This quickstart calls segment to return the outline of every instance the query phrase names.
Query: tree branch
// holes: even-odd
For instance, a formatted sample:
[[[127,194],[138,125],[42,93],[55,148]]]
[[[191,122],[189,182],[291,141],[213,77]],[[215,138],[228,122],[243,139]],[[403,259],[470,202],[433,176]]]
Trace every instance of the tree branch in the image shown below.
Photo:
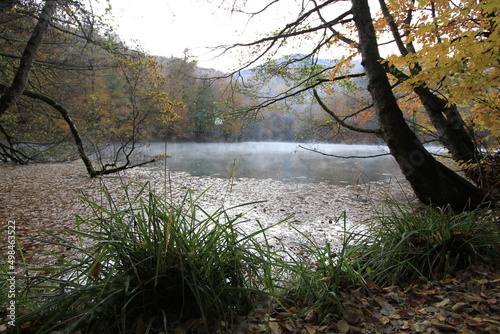
[[[317,101],[323,109],[326,112],[333,118],[342,126],[350,130],[355,131],[361,133],[366,133],[378,135],[382,135],[382,130],[380,129],[366,129],[351,125],[345,122],[341,119],[331,110],[326,106],[319,96],[316,90],[317,89],[313,89],[314,96]]]
[[[157,160],[154,159],[130,166],[130,159],[129,161],[130,152],[127,156],[127,161],[124,165],[117,167],[108,169],[104,168],[101,170],[95,170],[92,163],[85,150],[82,139],[76,126],[70,116],[68,110],[50,97],[35,91],[25,89],[22,94],[31,98],[41,100],[59,112],[64,120],[68,125],[78,150],[79,155],[83,162],[90,177],[95,177],[105,175],[140,166]],[[8,88],[0,83],[0,91]]]
[[[322,152],[316,149],[313,149],[305,147],[301,145],[299,145],[300,148],[326,156],[345,159],[363,159],[379,157],[391,155],[391,153],[386,153],[373,155],[363,156],[344,156],[338,155]]]
[[[392,15],[389,11],[387,6],[385,2],[385,0],[379,0],[379,3],[381,7],[382,12],[387,21],[398,48],[401,54],[401,55],[405,56],[410,53],[409,52],[405,46],[402,40],[401,36],[399,32],[396,24]]]
[[[248,47],[260,45],[265,43],[269,43],[262,51],[249,62],[240,68],[234,71],[232,74],[236,73],[251,66],[261,59],[270,52],[273,47],[289,38],[311,33],[324,29],[329,29],[333,26],[344,22],[345,17],[349,15],[351,11],[348,11],[338,16],[332,20],[311,28],[310,26],[301,30],[297,30],[300,24],[313,14],[320,9],[337,2],[339,0],[329,0],[304,13],[292,22],[287,25],[277,33],[271,36],[262,38],[248,43],[236,43],[229,46],[224,46],[222,45],[213,49],[223,49],[218,56],[219,57],[233,49],[240,47]],[[329,39],[334,38],[331,35]]]
[[[327,28],[332,32],[333,36],[334,36],[338,38],[345,43],[349,45],[357,45],[357,42],[348,38],[344,36],[336,30],[331,25]],[[316,0],[313,0],[317,14],[323,23],[326,24],[328,23],[321,13],[320,8],[317,4]],[[353,13],[349,10],[341,15],[341,16],[337,17],[337,19],[342,18],[342,20],[349,15]],[[347,22],[347,20],[346,20],[342,22]]]
[[[64,120],[68,125],[78,150],[80,157],[84,163],[88,173],[92,178],[98,175],[96,171],[93,167],[92,163],[90,159],[86,153],[84,147],[83,142],[77,129],[66,108],[61,105],[51,98],[41,93],[30,90],[24,90],[23,95],[40,100],[46,103],[55,109],[60,113]]]
[[[247,112],[253,111],[257,111],[263,108],[267,107],[276,103],[298,95],[316,87],[324,83],[328,83],[352,78],[364,77],[366,75],[363,73],[353,73],[355,74],[350,74],[336,77],[332,79],[317,79],[312,83],[303,87],[300,87],[309,81],[312,81],[310,77],[303,80],[292,87],[288,89],[284,92],[274,96],[270,96],[266,97],[266,101],[260,104],[251,107],[247,109]],[[315,74],[316,76],[332,68],[327,68],[322,71]]]

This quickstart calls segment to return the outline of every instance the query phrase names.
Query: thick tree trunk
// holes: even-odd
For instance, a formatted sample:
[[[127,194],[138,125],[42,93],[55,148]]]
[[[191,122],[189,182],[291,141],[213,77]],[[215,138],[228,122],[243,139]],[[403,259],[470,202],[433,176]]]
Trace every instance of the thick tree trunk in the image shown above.
[[[448,105],[447,101],[433,93],[425,84],[414,88],[414,92],[418,95],[433,125],[436,129],[439,135],[439,140],[449,151],[455,161],[462,162],[476,161],[480,156],[475,143],[473,135],[468,129],[460,114],[457,109],[456,105]],[[405,45],[402,38],[397,25],[384,0],[379,0],[382,12],[387,21],[397,46],[402,56],[415,52],[412,41]],[[388,68],[389,72],[396,76],[399,80],[405,81],[411,77],[394,66]],[[421,67],[417,64],[411,70],[412,75],[416,75],[420,73]]]
[[[416,87],[414,90],[419,97],[433,125],[436,129],[440,137],[440,141],[449,151],[454,160],[458,162],[475,162],[480,156],[471,133],[467,130],[467,126],[461,117],[455,105],[448,106],[448,103],[434,94],[426,87]]]
[[[353,16],[359,35],[359,49],[362,56],[362,64],[369,80],[368,88],[372,98],[382,130],[382,137],[388,146],[404,175],[411,185],[419,199],[423,202],[443,206],[450,205],[457,209],[464,209],[470,205],[475,206],[480,204],[484,198],[483,194],[469,182],[434,159],[430,153],[426,150],[404,120],[403,114],[392,91],[391,87],[380,57],[375,33],[367,0],[352,0],[352,8]]]
[[[27,85],[31,68],[37,52],[42,42],[48,28],[50,22],[57,8],[57,1],[46,1],[36,25],[22,55],[18,69],[12,83],[4,94],[0,97],[0,116],[4,114],[8,109],[14,105],[22,94]]]

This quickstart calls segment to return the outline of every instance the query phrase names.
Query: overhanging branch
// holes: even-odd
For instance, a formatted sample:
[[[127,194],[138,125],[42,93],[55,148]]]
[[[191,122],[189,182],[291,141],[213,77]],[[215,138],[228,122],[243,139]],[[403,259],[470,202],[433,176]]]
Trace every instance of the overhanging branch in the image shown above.
[[[385,153],[373,155],[363,156],[344,156],[338,155],[322,152],[316,149],[313,149],[305,147],[301,145],[299,145],[300,148],[316,153],[326,156],[327,156],[344,159],[364,159],[373,158],[391,155],[391,153]]]
[[[367,133],[371,134],[382,135],[382,130],[380,129],[371,129],[361,128],[347,123],[340,118],[330,109],[326,106],[319,96],[319,95],[314,87],[313,92],[314,96],[317,101],[325,112],[326,112],[336,121],[342,126],[350,130],[361,133]]]
[[[71,118],[67,109],[47,95],[34,91],[25,89],[22,94],[28,97],[40,100],[44,102],[59,112],[62,117],[70,129],[71,134],[77,147],[79,155],[83,162],[90,177],[95,177],[109,174],[144,165],[156,161],[154,159],[133,165],[130,165],[129,157],[127,155],[127,161],[124,165],[108,169],[104,168],[101,170],[94,169],[93,165],[84,148],[83,141],[76,126]],[[4,85],[0,84],[0,91],[3,91],[9,88]]]
[[[308,82],[313,81],[311,77],[305,79],[301,81],[292,87],[288,89],[284,92],[273,96],[265,97],[267,100],[259,104],[251,107],[247,109],[247,112],[253,111],[257,111],[263,108],[267,107],[276,103],[298,95],[305,92],[310,90],[324,83],[329,83],[347,79],[354,78],[364,77],[366,75],[363,73],[354,73],[352,74],[344,75],[336,77],[332,79],[317,79],[310,84],[302,87],[300,87]],[[333,68],[328,68],[316,74],[316,76],[321,74],[326,71]]]

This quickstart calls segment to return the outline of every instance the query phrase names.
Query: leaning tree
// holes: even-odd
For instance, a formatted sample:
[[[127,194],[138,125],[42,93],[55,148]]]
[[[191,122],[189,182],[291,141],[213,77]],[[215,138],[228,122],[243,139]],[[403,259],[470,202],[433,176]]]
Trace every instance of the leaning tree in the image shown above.
[[[89,175],[93,177],[118,171],[135,166],[132,157],[147,122],[168,121],[177,116],[173,109],[178,103],[169,99],[162,89],[165,79],[155,58],[127,48],[117,40],[101,18],[92,11],[91,2],[84,5],[78,1],[13,1],[0,8],[0,25],[2,50],[0,57],[0,158],[5,161],[23,163],[51,158],[57,153],[72,151],[81,158]]]
[[[497,113],[498,91],[498,53],[498,8],[486,2],[463,1],[457,4],[446,1],[435,2],[379,1],[379,13],[369,8],[376,3],[365,0],[342,1],[332,0],[298,2],[295,7],[297,14],[279,29],[261,38],[248,42],[220,48],[224,54],[238,48],[252,48],[253,57],[238,70],[250,67],[278,53],[280,49],[290,45],[308,43],[310,51],[267,63],[268,73],[289,77],[296,75],[295,83],[279,94],[269,97],[251,110],[256,111],[270,104],[288,99],[299,94],[310,93],[326,112],[341,125],[351,130],[374,135],[383,139],[420,200],[439,205],[450,205],[459,209],[479,205],[487,196],[478,183],[473,184],[434,158],[424,147],[422,136],[417,136],[417,129],[425,129],[425,138],[434,133],[442,145],[447,148],[452,158],[463,166],[480,163],[483,155],[474,132],[477,123],[483,125]],[[349,121],[360,117],[360,110],[341,118],[326,100],[336,82],[365,77],[372,102],[362,110],[371,110],[377,125],[371,128],[362,128]],[[251,19],[280,4],[274,0],[261,8],[245,9],[246,2],[233,1],[229,4],[232,11],[249,15]],[[497,134],[497,123],[489,121],[492,126],[479,129],[490,135],[489,144]],[[412,112],[419,113],[420,120],[424,114],[429,124],[414,124],[408,116]],[[355,73],[351,70],[353,59],[361,57],[364,71]],[[321,64],[320,59],[329,56],[339,60],[332,64]],[[308,67],[296,66],[308,59]],[[481,86],[478,81],[482,76],[485,84]],[[386,45],[395,45],[389,52]],[[266,69],[266,64],[259,66]]]

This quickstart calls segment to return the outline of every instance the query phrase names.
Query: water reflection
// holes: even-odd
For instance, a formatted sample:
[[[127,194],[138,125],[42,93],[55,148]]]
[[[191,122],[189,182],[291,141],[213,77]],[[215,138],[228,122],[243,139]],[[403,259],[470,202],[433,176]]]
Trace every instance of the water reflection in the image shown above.
[[[265,142],[248,142],[244,143],[167,143],[150,143],[144,147],[143,152],[149,155],[158,155],[166,152],[172,157],[167,160],[167,169],[171,171],[185,171],[195,176],[208,176],[224,178],[229,178],[233,176],[237,178],[268,178],[288,182],[315,182],[322,181],[334,184],[354,184],[385,179],[400,174],[398,167],[391,156],[387,156],[367,159],[342,159],[326,156],[300,148],[299,145],[315,149],[327,153],[346,156],[360,156],[381,154],[387,152],[387,148],[380,146],[362,145],[318,144],[312,145],[306,144]],[[161,169],[165,168],[161,162],[151,167]]]

